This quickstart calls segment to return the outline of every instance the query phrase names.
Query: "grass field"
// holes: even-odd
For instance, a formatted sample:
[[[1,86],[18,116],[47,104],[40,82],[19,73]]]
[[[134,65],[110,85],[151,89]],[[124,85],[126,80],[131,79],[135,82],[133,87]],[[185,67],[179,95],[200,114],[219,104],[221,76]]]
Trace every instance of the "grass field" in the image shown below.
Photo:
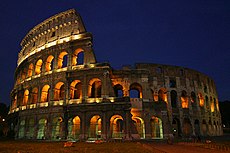
[[[64,147],[64,142],[49,142],[29,141],[0,141],[0,153],[141,153],[149,153],[150,151],[142,146],[142,144],[135,142],[121,142],[111,143],[113,142],[107,143],[100,143],[100,144],[81,142],[76,142],[70,147]]]

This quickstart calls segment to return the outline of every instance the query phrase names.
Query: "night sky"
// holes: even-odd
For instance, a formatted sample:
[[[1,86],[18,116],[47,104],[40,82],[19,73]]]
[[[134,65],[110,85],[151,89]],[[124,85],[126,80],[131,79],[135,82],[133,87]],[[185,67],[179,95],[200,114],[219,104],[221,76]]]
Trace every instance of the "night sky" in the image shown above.
[[[10,104],[10,91],[12,90],[14,81],[14,72],[17,65],[17,57],[20,50],[20,43],[24,36],[35,26],[46,19],[60,12],[73,8],[77,10],[80,14],[86,27],[87,31],[92,33],[94,38],[94,49],[96,56],[98,62],[109,62],[115,68],[120,68],[124,65],[134,65],[134,63],[155,63],[181,66],[197,70],[213,78],[216,84],[219,98],[220,101],[226,100],[230,100],[230,4],[230,0],[170,0],[166,1],[162,0],[26,0],[8,0],[0,3],[0,35],[1,51],[0,70],[1,68],[0,77],[1,81],[0,94],[0,102]]]

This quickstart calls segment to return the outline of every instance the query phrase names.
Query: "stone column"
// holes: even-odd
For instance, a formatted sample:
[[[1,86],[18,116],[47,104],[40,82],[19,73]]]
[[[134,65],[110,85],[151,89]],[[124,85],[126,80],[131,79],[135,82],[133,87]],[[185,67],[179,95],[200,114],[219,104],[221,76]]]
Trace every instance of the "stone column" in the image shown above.
[[[107,130],[108,132],[107,127],[108,127],[107,122],[108,121],[107,117],[106,112],[102,112],[103,116],[103,120],[101,121],[103,121],[102,126],[102,130],[101,137],[105,140],[107,140],[108,136]]]

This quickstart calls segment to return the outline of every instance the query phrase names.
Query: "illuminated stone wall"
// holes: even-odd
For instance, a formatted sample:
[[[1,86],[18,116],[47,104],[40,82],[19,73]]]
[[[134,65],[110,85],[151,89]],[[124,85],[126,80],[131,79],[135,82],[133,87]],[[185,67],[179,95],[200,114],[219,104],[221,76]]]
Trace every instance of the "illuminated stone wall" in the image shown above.
[[[12,101],[10,111],[11,123],[11,127],[16,133],[15,138],[61,140],[61,139],[76,140],[99,139],[97,138],[108,139],[120,138],[129,140],[132,139],[159,139],[166,138],[170,134],[180,137],[185,137],[193,135],[209,135],[211,136],[222,135],[222,129],[217,95],[215,85],[213,80],[207,76],[197,71],[186,68],[174,66],[158,64],[137,64],[133,67],[126,66],[119,70],[115,70],[107,63],[97,63],[92,46],[92,35],[85,30],[84,25],[79,14],[74,10],[68,10],[68,11],[60,13],[44,21],[35,27],[26,35],[21,44],[22,48],[19,54],[18,62],[18,66],[15,72],[15,83],[11,95]]]

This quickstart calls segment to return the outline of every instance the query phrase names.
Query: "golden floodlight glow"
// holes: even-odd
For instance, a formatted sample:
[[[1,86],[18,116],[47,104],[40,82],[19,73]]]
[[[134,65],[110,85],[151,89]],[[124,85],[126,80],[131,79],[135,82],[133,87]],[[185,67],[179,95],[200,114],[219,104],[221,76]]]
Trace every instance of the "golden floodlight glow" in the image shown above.
[[[42,50],[43,50],[50,47],[54,46],[58,44],[60,44],[71,41],[72,40],[82,39],[83,37],[83,35],[82,34],[78,34],[76,35],[72,35],[67,37],[61,38],[61,39],[50,42],[40,47],[30,51],[28,54],[23,57],[19,58],[18,63],[19,66],[25,59],[34,54],[41,51]],[[25,48],[21,49],[24,50],[24,49]]]

